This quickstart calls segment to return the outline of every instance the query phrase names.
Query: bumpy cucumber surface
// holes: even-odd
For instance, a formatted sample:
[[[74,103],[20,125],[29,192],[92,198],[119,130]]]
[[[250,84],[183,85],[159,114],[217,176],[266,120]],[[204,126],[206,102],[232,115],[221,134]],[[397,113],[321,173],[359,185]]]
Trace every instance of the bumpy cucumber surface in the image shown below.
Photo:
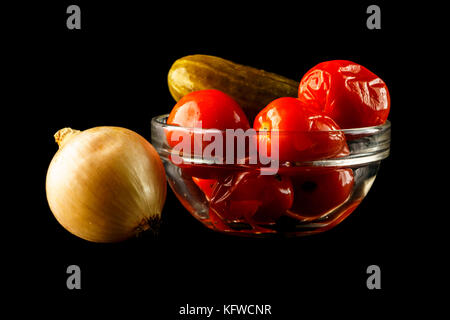
[[[213,89],[221,90],[235,99],[243,109],[251,122],[259,111],[263,109],[268,103],[279,97],[297,97],[299,83],[295,81],[274,73],[235,63],[228,60],[213,56],[207,55],[189,55],[176,60],[172,65],[168,74],[168,84],[171,94],[176,101],[188,93],[196,90]]]

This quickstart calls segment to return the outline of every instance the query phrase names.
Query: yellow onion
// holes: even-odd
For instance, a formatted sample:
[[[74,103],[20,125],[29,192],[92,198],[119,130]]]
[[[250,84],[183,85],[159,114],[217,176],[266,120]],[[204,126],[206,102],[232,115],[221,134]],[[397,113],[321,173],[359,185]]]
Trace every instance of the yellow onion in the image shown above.
[[[51,211],[62,226],[78,237],[95,242],[118,242],[131,237],[158,224],[166,196],[166,182],[164,168],[162,162],[153,146],[141,136],[130,130],[118,127],[96,127],[83,131],[73,130],[69,128],[62,129],[55,134],[55,139],[60,148],[53,158],[48,169],[46,181],[47,198]]]

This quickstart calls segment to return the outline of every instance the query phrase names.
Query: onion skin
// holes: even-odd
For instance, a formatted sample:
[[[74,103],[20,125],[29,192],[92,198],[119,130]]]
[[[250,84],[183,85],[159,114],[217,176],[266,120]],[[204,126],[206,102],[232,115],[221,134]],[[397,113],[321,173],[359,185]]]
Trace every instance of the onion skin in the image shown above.
[[[157,152],[149,142],[133,131],[118,127],[96,127],[81,132],[67,128],[61,130],[54,136],[60,147],[52,160],[47,173],[46,184],[47,199],[52,213],[61,225],[76,236],[92,242],[118,242],[128,239],[149,228],[160,219],[166,196],[167,187],[164,168]]]

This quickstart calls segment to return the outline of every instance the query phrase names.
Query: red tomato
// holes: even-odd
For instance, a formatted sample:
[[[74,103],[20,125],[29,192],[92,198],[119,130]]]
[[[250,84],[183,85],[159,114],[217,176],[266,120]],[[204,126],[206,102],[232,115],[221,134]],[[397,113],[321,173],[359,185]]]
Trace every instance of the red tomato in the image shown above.
[[[264,223],[272,223],[289,209],[293,202],[293,189],[289,178],[276,175],[261,175],[251,172],[245,172],[240,174],[230,177],[216,186],[211,199],[211,207],[223,220],[247,222],[251,224]]]
[[[258,131],[258,144],[260,151],[265,149],[264,145],[267,144],[267,154],[273,158],[271,150],[278,148],[279,156],[279,160],[284,161],[301,161],[316,160],[348,155],[348,147],[346,143],[345,136],[340,130],[339,126],[328,116],[295,98],[289,97],[284,97],[275,100],[268,104],[256,117],[254,123],[254,129]]]
[[[224,135],[221,131],[215,132],[194,131],[192,128],[214,129],[222,130],[229,129],[241,129],[246,130],[250,128],[248,120],[246,116],[236,101],[226,94],[218,90],[211,89],[209,90],[201,90],[192,92],[186,95],[178,101],[172,110],[167,120],[167,124],[181,127],[167,127],[165,130],[168,143],[176,154],[169,155],[172,162],[187,172],[191,172],[193,176],[205,178],[214,177],[226,174],[226,170],[209,167],[204,163],[197,167],[188,161],[185,163],[181,162],[194,156],[203,156],[205,149],[217,139],[223,139],[222,157],[226,157],[225,150],[226,145]],[[182,141],[190,143],[190,150],[182,148],[176,149]],[[207,137],[211,133],[217,134],[217,137],[213,136],[208,140]],[[218,156],[213,149],[211,156]]]
[[[210,201],[215,188],[216,188],[218,181],[215,179],[203,179],[195,177],[192,177],[192,178],[194,182],[205,195],[206,199]]]
[[[386,84],[376,75],[364,67],[351,61],[339,60],[335,60],[320,63],[307,72],[303,77],[300,82],[298,95],[299,99],[311,105],[313,105],[337,122],[341,128],[354,128],[372,126],[383,124],[386,120],[388,116],[390,108],[390,96]]]
[[[213,89],[196,91],[189,93],[179,100],[171,111],[167,120],[167,124],[188,128],[219,129],[219,130],[232,129],[238,129],[240,128],[245,130],[250,128],[248,120],[242,109],[235,100],[226,94],[218,90]],[[178,139],[171,139],[169,130],[168,141],[169,145],[173,146],[178,143]]]
[[[185,161],[181,163],[175,162],[169,153],[168,157],[171,162],[179,168],[182,176],[186,179],[190,179],[194,177],[201,179],[222,179],[235,174],[236,174],[244,169],[235,165],[217,164],[210,164],[206,163],[198,164],[190,162]]]
[[[289,211],[290,215],[301,219],[308,218],[317,218],[323,215],[345,202],[350,195],[354,184],[354,177],[351,169],[327,169],[320,168],[316,169],[306,169],[302,172],[290,177],[293,185],[294,193],[294,201],[292,206]]]

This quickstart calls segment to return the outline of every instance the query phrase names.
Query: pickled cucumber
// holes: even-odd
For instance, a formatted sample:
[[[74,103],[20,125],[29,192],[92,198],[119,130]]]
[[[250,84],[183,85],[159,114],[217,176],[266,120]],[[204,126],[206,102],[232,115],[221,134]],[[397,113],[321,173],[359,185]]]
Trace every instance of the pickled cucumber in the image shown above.
[[[171,67],[168,74],[168,84],[170,93],[176,101],[188,93],[194,91],[208,89],[215,89],[223,91],[232,97],[239,103],[251,122],[257,114],[260,111],[270,102],[279,97],[297,97],[299,83],[295,81],[277,74],[258,69],[248,66],[241,65],[215,56],[197,54],[183,57],[175,61]]]

